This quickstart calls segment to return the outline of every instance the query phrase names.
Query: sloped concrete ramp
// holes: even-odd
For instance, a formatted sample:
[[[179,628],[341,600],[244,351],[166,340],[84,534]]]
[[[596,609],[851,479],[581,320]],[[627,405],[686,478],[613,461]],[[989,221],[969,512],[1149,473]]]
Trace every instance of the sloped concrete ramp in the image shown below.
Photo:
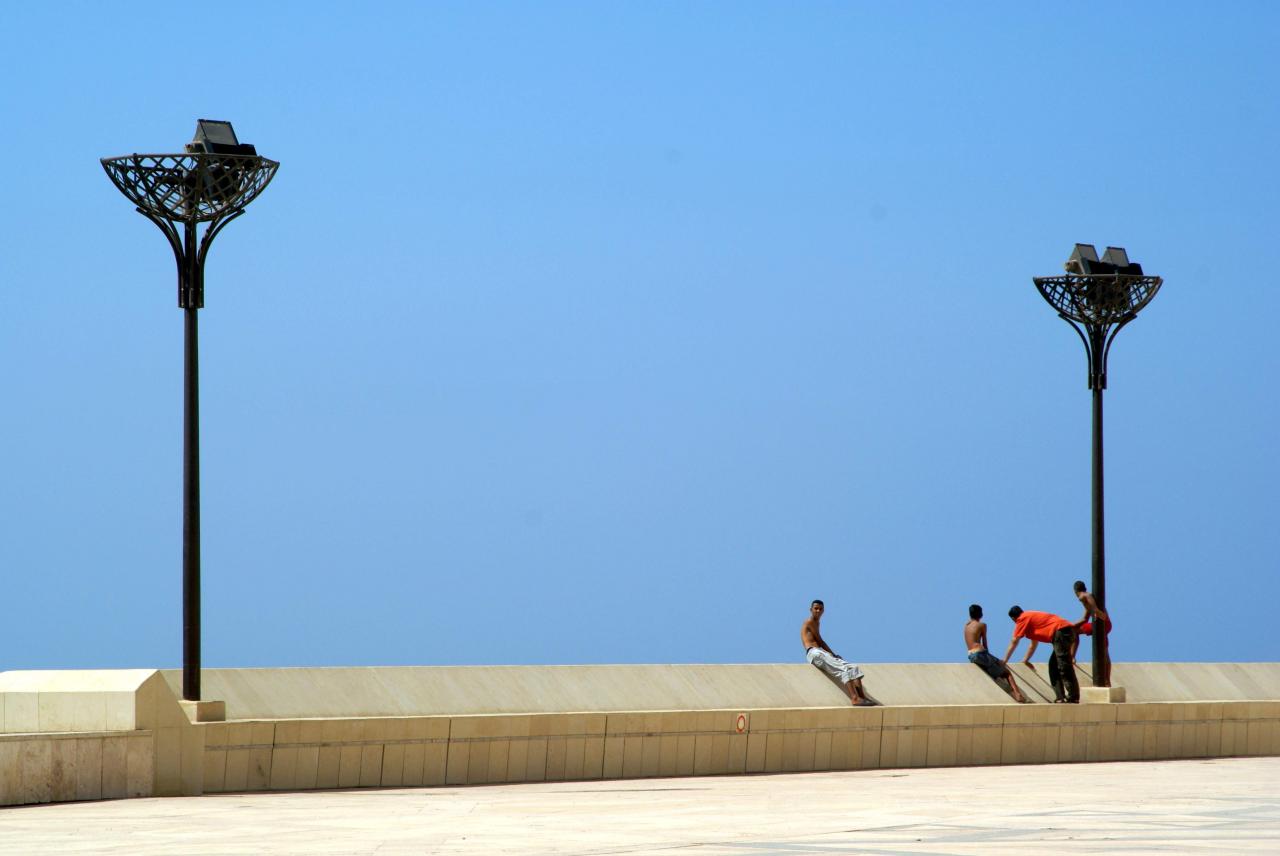
[[[204,697],[226,701],[228,719],[257,719],[494,714],[834,707],[848,703],[841,689],[808,664],[678,665],[492,666],[229,669],[205,669],[201,677]],[[1199,664],[1116,664],[1113,668],[1114,683],[1126,687],[1129,702],[1280,700],[1280,663]],[[980,670],[967,663],[947,664],[864,664],[866,690],[884,705],[936,705],[1013,704],[1009,696]],[[1020,664],[1014,667],[1019,681],[1035,701],[1051,699],[1044,664],[1033,670]],[[179,696],[181,672],[168,670],[161,673]],[[1089,675],[1080,669],[1081,685],[1089,684]]]

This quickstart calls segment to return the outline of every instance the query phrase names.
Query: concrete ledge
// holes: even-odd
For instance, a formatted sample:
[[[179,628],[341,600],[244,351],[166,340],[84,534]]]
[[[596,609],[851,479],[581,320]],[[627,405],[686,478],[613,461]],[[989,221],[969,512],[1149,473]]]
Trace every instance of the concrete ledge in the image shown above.
[[[135,796],[199,794],[204,764],[203,734],[194,727],[158,670],[122,670],[19,671],[0,673],[0,735],[16,739],[0,741],[0,805]]]

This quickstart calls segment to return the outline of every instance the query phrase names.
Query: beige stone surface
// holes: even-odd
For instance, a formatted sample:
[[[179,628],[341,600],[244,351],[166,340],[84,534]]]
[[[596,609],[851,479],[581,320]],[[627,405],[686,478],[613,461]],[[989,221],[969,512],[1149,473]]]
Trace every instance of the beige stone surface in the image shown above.
[[[125,731],[150,727],[161,699],[172,695],[155,669],[116,670],[0,671],[0,733],[35,733]]]
[[[1097,687],[1081,685],[1081,703],[1089,704],[1124,703],[1127,698],[1127,692],[1125,688],[1120,686],[1102,687]]]
[[[205,669],[201,682],[206,696],[225,701],[231,719],[440,715],[471,713],[583,712],[785,708],[839,706],[846,700],[841,690],[810,665],[796,664],[725,665],[500,666],[249,669]],[[1116,663],[1113,670],[1116,683],[1125,687],[1129,701],[1280,700],[1280,663],[1192,664]],[[886,705],[1012,704],[1010,697],[975,666],[960,662],[939,664],[863,664],[869,693]],[[1018,679],[1034,700],[1048,703],[1053,695],[1043,663],[1033,670],[1017,664]],[[177,695],[181,676],[176,670],[161,673]],[[1086,668],[1078,670],[1082,685],[1090,683]]]
[[[101,738],[88,738],[75,740],[77,761],[76,772],[76,788],[75,799],[84,800],[100,799],[102,795],[102,754],[103,742]]]
[[[112,669],[108,670],[16,670],[0,672],[0,693],[22,692],[130,692],[135,690],[154,673],[154,669]]]
[[[589,691],[589,678],[602,680],[601,703],[695,701],[753,685],[750,693],[762,694],[761,676],[782,677],[778,692],[786,696],[810,681],[807,693],[831,706],[754,707],[479,713],[419,716],[336,715],[325,718],[257,718],[194,724],[162,674],[135,669],[113,682],[101,674],[11,673],[5,715],[35,722],[36,731],[0,734],[5,753],[0,799],[11,804],[93,798],[324,788],[381,788],[411,785],[460,785],[864,769],[1159,759],[1280,754],[1280,700],[1174,701],[1087,705],[1012,704],[979,670],[961,665],[884,667],[882,699],[890,701],[919,691],[923,678],[933,680],[941,697],[994,690],[1002,699],[984,704],[896,704],[853,709],[834,686],[808,665],[756,667],[613,667],[607,675],[592,667],[528,668],[513,683],[534,694],[520,703],[550,705],[538,692],[558,681],[560,690]],[[361,705],[413,698],[412,680],[433,669],[231,671],[226,688],[244,678],[257,705],[297,704],[308,673],[323,672],[337,704],[349,706],[362,681],[396,689]],[[1275,664],[1229,665],[1219,672],[1158,666],[1173,678],[1203,678],[1217,693],[1228,684],[1237,695],[1266,693]],[[134,727],[113,739],[109,730],[79,730],[76,725],[104,725],[115,716]],[[487,669],[450,670],[451,680],[474,683]],[[660,685],[632,687],[628,680],[648,676]],[[116,714],[101,699],[129,701]],[[901,672],[911,678],[897,684],[888,676]],[[1040,676],[1033,672],[1026,681],[1030,693]],[[279,677],[283,691],[264,679]]]
[[[22,691],[4,693],[5,707],[4,731],[10,733],[30,733],[39,731],[39,694],[35,692]]]
[[[22,802],[27,803],[49,802],[52,798],[52,777],[53,741],[49,740],[32,739],[20,742],[22,794]]]
[[[231,856],[301,854],[404,856],[411,854],[561,854],[565,856],[695,853],[704,856],[756,856],[763,853],[962,853],[969,854],[1198,852],[1203,853],[1275,853],[1280,839],[1280,759],[1225,759],[1065,766],[920,769],[588,783],[555,783],[462,788],[223,795],[176,800],[151,799],[39,806],[0,812],[0,851],[40,856],[57,854],[121,854],[149,856],[179,852]]]
[[[0,805],[9,805],[21,803],[23,795],[22,790],[22,743],[18,741],[0,741]]]
[[[179,690],[179,704],[190,722],[220,722],[226,720],[226,711],[225,702],[220,700],[207,700],[192,701],[181,699]]]
[[[102,799],[118,799],[128,796],[127,755],[128,739],[122,736],[103,737],[101,754],[102,764],[101,773],[102,777],[101,794]]]

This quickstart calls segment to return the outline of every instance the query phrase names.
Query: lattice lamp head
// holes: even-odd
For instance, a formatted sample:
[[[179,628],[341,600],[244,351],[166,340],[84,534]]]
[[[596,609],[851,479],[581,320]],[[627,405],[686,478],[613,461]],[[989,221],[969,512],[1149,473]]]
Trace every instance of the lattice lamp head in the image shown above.
[[[1155,296],[1162,283],[1162,278],[1144,275],[1141,265],[1130,261],[1125,249],[1117,247],[1108,247],[1100,259],[1093,245],[1076,244],[1071,255],[1064,265],[1067,274],[1063,276],[1034,278],[1035,284],[1046,301],[1065,319],[1091,327],[1128,323]]]
[[[191,223],[216,221],[239,212],[261,193],[274,176],[280,164],[257,155],[254,145],[239,142],[230,122],[200,119],[197,124],[195,136],[184,153],[156,154],[135,154],[101,159],[104,170],[115,185],[143,214],[164,220]]]

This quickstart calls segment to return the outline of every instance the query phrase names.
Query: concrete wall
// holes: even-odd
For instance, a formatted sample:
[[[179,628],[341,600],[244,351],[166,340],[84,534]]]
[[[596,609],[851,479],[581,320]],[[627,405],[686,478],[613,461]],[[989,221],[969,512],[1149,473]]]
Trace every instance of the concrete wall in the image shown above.
[[[84,799],[256,790],[407,786],[934,766],[1280,755],[1280,664],[1116,664],[1116,680],[1127,685],[1129,704],[1016,705],[979,670],[966,664],[866,666],[868,689],[888,706],[852,709],[839,689],[808,665],[206,670],[203,683],[207,698],[223,695],[231,722],[192,722],[177,700],[176,675],[149,670],[0,673],[0,805]],[[1019,666],[1020,682],[1038,700],[1050,695],[1040,672]]]
[[[204,696],[225,701],[230,718],[249,719],[479,714],[790,708],[838,706],[847,702],[842,691],[813,667],[801,663],[750,665],[664,665],[207,669],[201,674]],[[1116,664],[1113,668],[1113,682],[1126,688],[1129,702],[1280,699],[1280,663],[1225,664]],[[961,662],[950,664],[864,664],[869,694],[886,705],[1012,704],[1008,695],[975,666]],[[1014,673],[1033,700],[1045,703],[1053,698],[1044,664],[1033,671],[1018,663]],[[180,672],[166,670],[163,674],[176,694],[180,694]],[[1082,686],[1092,682],[1083,667],[1078,671]]]
[[[0,805],[124,797],[199,793],[203,781],[204,733],[192,726],[166,682],[156,670],[82,670],[78,671],[13,671],[0,674]]]
[[[953,706],[689,711],[296,720],[213,723],[206,725],[206,792],[451,785],[833,770],[1280,755],[1280,702],[1200,702],[1062,706]]]
[[[40,803],[150,796],[155,793],[155,743],[153,732],[142,731],[126,734],[94,733],[26,735],[0,735],[0,806]]]

